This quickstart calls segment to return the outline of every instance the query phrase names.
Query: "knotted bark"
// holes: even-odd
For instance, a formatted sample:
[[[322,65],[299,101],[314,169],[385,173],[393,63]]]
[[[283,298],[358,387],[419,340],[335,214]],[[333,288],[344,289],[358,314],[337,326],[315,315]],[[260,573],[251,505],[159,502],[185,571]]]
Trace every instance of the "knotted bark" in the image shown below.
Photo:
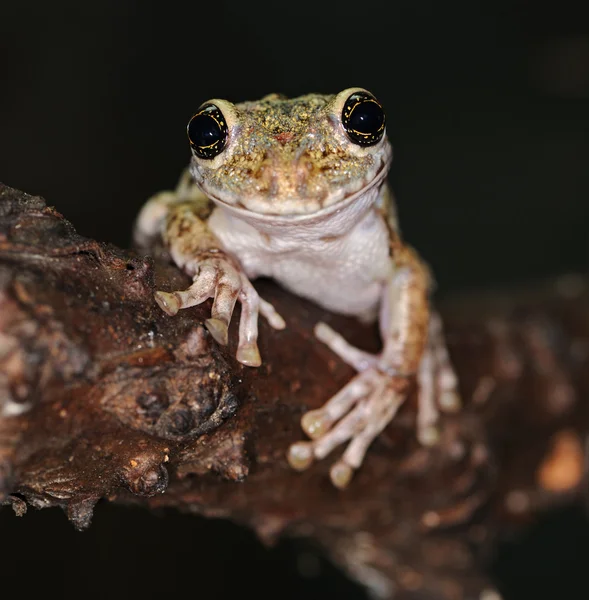
[[[0,498],[22,515],[28,504],[37,508],[60,506],[79,530],[89,526],[97,500],[171,507],[204,515],[223,516],[252,527],[264,542],[272,543],[281,535],[313,537],[337,563],[380,598],[478,598],[490,585],[481,574],[484,554],[499,531],[530,518],[544,508],[580,500],[585,483],[583,442],[589,426],[585,397],[589,383],[589,294],[586,279],[571,275],[527,291],[459,297],[441,306],[451,356],[458,372],[465,406],[460,413],[443,417],[440,443],[433,450],[420,447],[414,437],[415,399],[413,395],[371,448],[366,460],[347,490],[338,492],[328,481],[329,458],[298,474],[288,467],[285,456],[289,444],[303,437],[298,423],[303,412],[320,406],[354,374],[312,335],[314,323],[323,319],[359,347],[374,351],[379,347],[377,329],[328,313],[264,280],[255,285],[286,319],[288,329],[278,332],[260,322],[261,369],[246,368],[234,359],[237,318],[232,323],[229,348],[219,348],[202,325],[211,310],[209,302],[168,317],[154,304],[153,291],[185,288],[188,280],[158,251],[156,260],[81,237],[61,215],[39,199],[0,185]]]

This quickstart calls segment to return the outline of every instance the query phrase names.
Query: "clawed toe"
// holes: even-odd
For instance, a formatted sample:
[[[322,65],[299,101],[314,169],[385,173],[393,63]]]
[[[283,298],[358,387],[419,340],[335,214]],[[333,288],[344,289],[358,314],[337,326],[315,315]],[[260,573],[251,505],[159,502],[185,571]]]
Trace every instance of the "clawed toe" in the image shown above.
[[[156,291],[154,295],[155,299],[157,303],[164,312],[170,316],[176,315],[180,308],[180,302],[176,295],[177,294],[160,291]]]
[[[238,348],[236,355],[236,359],[241,363],[247,366],[254,367],[259,367],[262,362],[260,354],[257,345],[253,344],[253,345],[242,346]]]
[[[324,410],[319,409],[306,412],[301,419],[301,426],[304,432],[312,439],[317,439],[324,435],[332,424],[332,420],[328,418]]]
[[[430,447],[435,445],[439,442],[440,434],[438,427],[434,424],[418,427],[417,434],[417,439],[423,446]]]
[[[210,318],[204,321],[205,326],[217,343],[223,345],[227,345],[228,341],[228,323],[218,318]]]
[[[348,485],[352,478],[353,474],[353,470],[351,466],[347,464],[343,461],[338,461],[331,466],[330,473],[330,478],[334,486],[340,489],[345,489]]]
[[[293,444],[289,448],[287,457],[290,465],[294,470],[301,471],[306,470],[312,463],[314,458],[312,442],[298,442]]]
[[[462,404],[460,397],[457,391],[453,390],[443,390],[440,394],[438,402],[441,408],[444,412],[451,413],[456,413],[461,410]]]

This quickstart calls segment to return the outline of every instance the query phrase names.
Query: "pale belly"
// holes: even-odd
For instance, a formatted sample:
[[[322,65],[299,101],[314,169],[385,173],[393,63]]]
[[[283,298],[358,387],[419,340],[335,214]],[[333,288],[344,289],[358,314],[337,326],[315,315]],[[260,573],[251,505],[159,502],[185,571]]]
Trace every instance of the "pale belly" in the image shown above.
[[[314,236],[306,236],[304,231],[297,231],[295,235],[284,235],[283,230],[273,235],[266,232],[262,233],[250,224],[225,213],[222,209],[216,209],[209,221],[209,226],[225,248],[236,256],[250,279],[262,276],[270,277],[295,294],[308,299],[329,310],[348,315],[363,316],[376,315],[382,294],[383,286],[391,276],[392,264],[389,255],[388,229],[380,216],[372,211],[355,227],[344,235],[333,238],[318,238]]]
[[[359,316],[370,315],[375,317],[382,293],[383,281],[371,276],[367,270],[357,269],[357,265],[348,263],[328,265],[317,264],[317,261],[310,262],[309,257],[294,255],[290,257],[285,257],[275,263],[269,273],[260,273],[269,276],[297,295],[312,300],[322,307],[342,314]]]

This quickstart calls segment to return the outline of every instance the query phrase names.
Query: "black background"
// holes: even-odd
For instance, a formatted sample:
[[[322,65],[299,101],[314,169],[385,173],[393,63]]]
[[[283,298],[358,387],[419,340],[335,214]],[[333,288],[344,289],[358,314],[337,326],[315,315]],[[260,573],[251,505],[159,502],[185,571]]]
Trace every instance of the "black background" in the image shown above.
[[[433,265],[441,294],[475,286],[495,287],[571,270],[586,270],[589,253],[589,3],[581,2],[426,0],[365,1],[229,2],[129,0],[82,3],[13,0],[0,7],[0,181],[44,197],[86,234],[126,246],[134,216],[149,194],[173,186],[189,155],[184,126],[196,107],[211,96],[242,102],[276,90],[292,96],[312,91],[330,93],[355,85],[369,88],[384,104],[396,157],[391,175],[405,236]],[[90,533],[75,534],[58,511],[46,511],[17,520],[7,510],[0,512],[0,543],[8,555],[1,571],[17,575],[23,566],[38,574],[20,584],[24,592],[40,584],[68,595],[75,585],[83,598],[95,593],[153,596],[170,592],[221,598],[252,592],[261,597],[358,597],[359,592],[330,567],[288,542],[269,554],[245,531],[226,523],[207,522],[170,513],[164,517],[101,505]],[[506,598],[589,598],[588,585],[581,589],[581,566],[589,560],[589,539],[585,518],[578,510],[547,518],[522,544],[503,547],[492,569]]]

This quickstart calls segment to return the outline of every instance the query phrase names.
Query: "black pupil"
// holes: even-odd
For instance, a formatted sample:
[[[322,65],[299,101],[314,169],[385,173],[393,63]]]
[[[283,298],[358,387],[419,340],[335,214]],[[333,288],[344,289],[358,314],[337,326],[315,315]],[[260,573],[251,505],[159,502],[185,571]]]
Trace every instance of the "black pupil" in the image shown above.
[[[379,131],[384,122],[384,113],[381,107],[375,102],[371,100],[364,100],[357,104],[353,109],[349,119],[349,127],[357,132],[368,134],[373,134]]]
[[[204,147],[210,146],[222,139],[223,135],[221,128],[217,120],[210,115],[205,113],[201,113],[193,118],[189,125],[188,131],[190,140],[195,146]]]

